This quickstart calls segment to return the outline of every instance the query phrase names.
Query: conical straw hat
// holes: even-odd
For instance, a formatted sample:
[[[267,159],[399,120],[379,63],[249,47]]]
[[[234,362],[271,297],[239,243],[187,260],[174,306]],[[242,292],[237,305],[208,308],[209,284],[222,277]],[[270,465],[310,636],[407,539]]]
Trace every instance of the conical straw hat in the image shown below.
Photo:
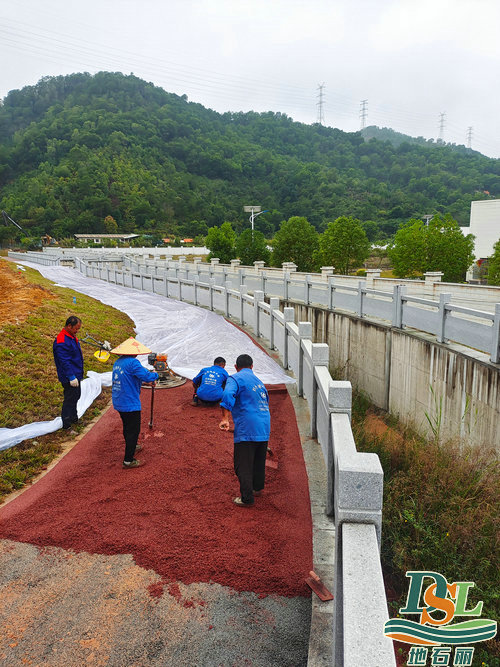
[[[133,355],[146,354],[151,353],[151,350],[131,336],[130,338],[125,341],[115,348],[111,350],[112,353],[120,355]]]

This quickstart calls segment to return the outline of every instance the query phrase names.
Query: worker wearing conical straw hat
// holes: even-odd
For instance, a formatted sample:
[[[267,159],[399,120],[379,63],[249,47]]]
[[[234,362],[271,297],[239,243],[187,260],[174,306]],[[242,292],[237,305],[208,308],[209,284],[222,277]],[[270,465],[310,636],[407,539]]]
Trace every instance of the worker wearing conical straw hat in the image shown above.
[[[152,351],[134,338],[129,338],[110,352],[120,355],[113,366],[112,375],[112,400],[114,408],[119,412],[123,425],[123,433],[125,441],[125,454],[123,462],[123,469],[134,469],[144,464],[140,461],[134,458],[135,453],[142,448],[137,444],[141,426],[141,409],[140,394],[142,383],[152,383],[159,378],[158,373],[146,369],[136,357],[142,354],[147,354]]]

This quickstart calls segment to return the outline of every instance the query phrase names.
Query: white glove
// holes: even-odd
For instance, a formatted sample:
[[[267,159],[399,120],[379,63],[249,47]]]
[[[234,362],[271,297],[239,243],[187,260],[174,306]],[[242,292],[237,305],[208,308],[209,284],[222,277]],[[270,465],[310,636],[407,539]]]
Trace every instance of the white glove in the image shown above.
[[[73,387],[77,387],[79,386],[79,382],[77,378],[73,378],[75,379],[71,380],[69,384]]]

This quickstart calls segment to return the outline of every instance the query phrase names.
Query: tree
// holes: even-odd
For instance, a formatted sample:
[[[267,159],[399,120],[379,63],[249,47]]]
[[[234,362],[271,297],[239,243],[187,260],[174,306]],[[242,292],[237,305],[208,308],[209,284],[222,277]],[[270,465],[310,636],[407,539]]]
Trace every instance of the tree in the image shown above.
[[[235,245],[236,235],[232,227],[230,222],[225,222],[219,227],[213,227],[209,228],[208,233],[205,239],[205,245],[211,251],[207,259],[215,258],[219,258],[221,263],[228,264],[235,255]]]
[[[255,230],[247,229],[238,236],[235,247],[236,255],[244,265],[252,265],[254,261],[262,260],[268,265],[270,257],[270,252],[267,246],[267,242],[262,232]]]
[[[273,240],[272,262],[274,266],[281,267],[282,263],[288,261],[293,261],[297,266],[297,271],[312,271],[314,268],[314,261],[313,257],[318,245],[318,234],[314,228],[305,217],[293,216],[287,221],[283,221]]]
[[[500,285],[500,239],[494,244],[494,251],[493,256],[489,258],[488,263],[488,267],[487,280],[489,285]]]
[[[106,231],[106,233],[110,234],[114,234],[118,233],[118,226],[114,218],[110,215],[109,215],[104,218],[104,227]]]
[[[363,263],[369,254],[370,246],[366,233],[359,220],[350,217],[342,216],[329,223],[324,233],[319,236],[319,250],[317,254],[317,259],[321,265],[333,265],[337,273],[347,275],[350,269]]]
[[[474,260],[474,236],[470,234],[464,236],[457,222],[448,214],[443,216],[437,214],[432,218],[427,226],[420,220],[411,219],[398,230],[388,251],[389,256],[393,264],[394,273],[399,277],[404,277],[421,274],[430,271],[442,271],[444,282],[458,282],[464,279],[465,273]]]
[[[425,273],[426,259],[426,250],[425,227],[423,220],[411,219],[406,223],[404,223],[396,233],[393,241],[388,248],[388,255],[392,263],[394,274],[398,277],[409,277]]]

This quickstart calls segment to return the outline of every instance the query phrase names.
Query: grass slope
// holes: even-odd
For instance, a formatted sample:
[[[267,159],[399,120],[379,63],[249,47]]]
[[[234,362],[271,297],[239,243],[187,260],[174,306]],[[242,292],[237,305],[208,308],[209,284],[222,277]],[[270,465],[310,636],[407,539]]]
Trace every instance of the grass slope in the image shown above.
[[[97,338],[110,340],[115,345],[134,334],[134,324],[128,316],[107,305],[74,291],[56,286],[33,269],[18,273],[15,264],[2,260],[0,264],[3,291],[0,315],[0,426],[14,428],[30,422],[51,420],[60,414],[62,402],[62,389],[57,377],[52,354],[52,343],[70,313],[82,318],[81,334],[90,333]],[[12,448],[0,453],[0,503],[6,495],[23,486],[48,465],[61,451],[68,436],[67,432],[58,431],[33,440],[27,440]],[[79,432],[109,404],[110,390],[106,389],[81,419],[75,430]],[[85,372],[91,370],[102,372],[110,370],[113,357],[104,365],[93,356],[95,348],[82,344]]]

